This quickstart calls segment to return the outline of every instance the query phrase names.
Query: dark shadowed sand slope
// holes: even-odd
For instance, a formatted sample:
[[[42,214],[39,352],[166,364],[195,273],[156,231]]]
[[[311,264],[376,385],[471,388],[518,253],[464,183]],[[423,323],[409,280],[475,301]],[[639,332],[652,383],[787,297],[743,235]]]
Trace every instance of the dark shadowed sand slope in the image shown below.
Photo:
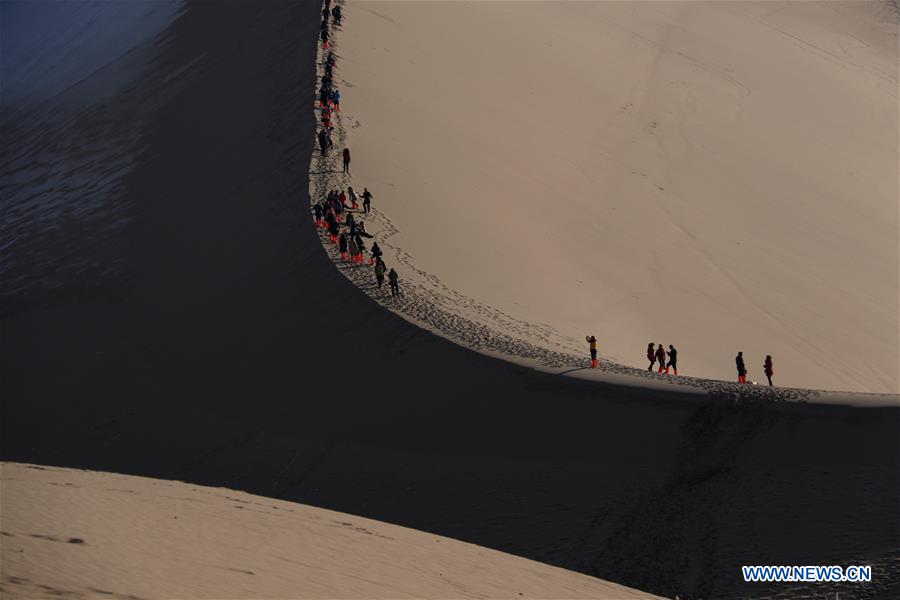
[[[378,306],[336,271],[322,250],[308,216],[308,167],[313,138],[312,104],[317,3],[192,3],[148,49],[157,52],[140,78],[100,104],[68,105],[64,94],[52,114],[64,122],[38,133],[38,117],[3,121],[3,186],[12,189],[11,165],[67,148],[71,156],[105,145],[125,144],[133,159],[112,199],[115,228],[81,224],[74,228],[18,225],[17,235],[42,242],[4,250],[3,262],[33,265],[4,280],[2,335],[2,459],[184,480],[325,507],[472,542],[667,596],[710,597],[815,597],[840,589],[842,598],[892,598],[900,594],[900,458],[897,409],[737,402],[701,396],[568,380],[488,358],[431,335]],[[741,564],[873,564],[876,581],[868,586],[746,586],[739,580]]]

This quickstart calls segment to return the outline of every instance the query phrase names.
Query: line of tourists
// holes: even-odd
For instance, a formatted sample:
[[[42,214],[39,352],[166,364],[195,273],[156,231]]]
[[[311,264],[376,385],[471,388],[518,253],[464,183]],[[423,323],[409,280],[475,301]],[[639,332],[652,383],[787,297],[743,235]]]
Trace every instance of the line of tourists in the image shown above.
[[[646,357],[649,362],[648,371],[653,372],[655,366],[658,374],[671,374],[678,375],[677,361],[678,357],[678,350],[670,343],[667,350],[659,343],[650,342],[647,346]],[[735,360],[738,376],[738,383],[744,384],[755,383],[747,379],[747,371],[742,352],[738,352]],[[597,340],[595,336],[589,335],[585,337],[589,347],[592,368],[598,368],[598,359]],[[771,355],[766,355],[763,364],[763,371],[767,378],[769,386],[774,386],[772,379],[774,373],[773,359]]]
[[[360,195],[349,186],[345,191],[336,189],[329,192],[325,198],[313,205],[313,219],[316,227],[326,231],[332,244],[336,245],[342,259],[353,263],[362,264],[366,262],[365,255],[367,249],[365,239],[375,237],[366,231],[365,224],[358,216],[370,214],[374,196],[366,187]],[[329,51],[324,60],[324,70],[319,91],[319,110],[321,121],[321,128],[318,135],[321,153],[324,157],[333,146],[332,137],[335,113],[340,111],[340,92],[332,87],[336,60],[333,51]],[[373,240],[368,263],[372,268],[377,286],[381,290],[387,278],[392,297],[400,297],[399,276],[394,268],[388,269],[383,259],[384,254],[377,242]],[[330,16],[336,26],[340,24],[342,17],[339,5],[329,11],[330,0],[325,0],[322,15],[323,49],[328,49],[328,22]],[[350,148],[345,147],[342,153],[343,173],[350,176]]]

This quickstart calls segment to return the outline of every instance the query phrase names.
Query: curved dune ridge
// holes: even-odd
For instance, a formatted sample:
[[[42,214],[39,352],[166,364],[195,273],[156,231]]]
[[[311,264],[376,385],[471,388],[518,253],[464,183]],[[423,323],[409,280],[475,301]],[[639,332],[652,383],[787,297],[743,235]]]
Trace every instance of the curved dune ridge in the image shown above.
[[[584,334],[597,334],[603,358],[643,370],[648,340],[678,347],[680,374],[731,381],[736,351],[743,350],[752,380],[761,381],[763,357],[774,355],[776,385],[889,393],[898,391],[898,295],[897,14],[886,3],[507,2],[485,3],[348,1],[346,22],[338,36],[338,82],[343,95],[340,142],[353,148],[352,178],[339,183],[373,191],[376,212],[368,223],[410,296],[393,308],[411,319],[470,347],[553,369],[585,366]]]
[[[176,597],[207,598],[241,597],[340,598],[560,598],[649,599],[654,596],[609,582],[455,540],[355,516],[225,489],[106,473],[2,463],[2,552],[4,597],[105,596],[119,598]]]

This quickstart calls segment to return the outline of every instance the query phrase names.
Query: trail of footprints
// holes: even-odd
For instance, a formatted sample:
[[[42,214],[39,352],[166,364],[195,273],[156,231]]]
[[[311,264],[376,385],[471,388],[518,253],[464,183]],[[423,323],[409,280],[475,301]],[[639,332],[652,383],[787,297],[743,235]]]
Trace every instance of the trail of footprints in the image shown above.
[[[340,272],[365,293],[385,307],[402,314],[412,321],[472,349],[534,360],[545,367],[555,369],[585,368],[586,358],[570,350],[580,343],[571,337],[561,335],[548,325],[525,322],[466,296],[446,286],[439,277],[416,266],[410,253],[390,242],[400,231],[386,214],[374,208],[365,218],[368,231],[374,235],[386,256],[393,255],[393,260],[417,277],[401,281],[401,296],[397,299],[391,297],[388,285],[377,287],[371,265],[343,261],[323,230],[317,229],[321,244]],[[662,381],[671,384],[688,384],[705,390],[715,398],[735,403],[785,401],[806,401],[820,393],[813,390],[774,388],[681,376],[675,378],[601,359],[599,371]],[[333,189],[345,189],[353,183],[339,166],[339,153],[348,141],[346,120],[353,129],[359,126],[359,122],[338,111],[334,117],[335,150],[324,156],[314,147],[310,170],[310,207]],[[319,49],[318,80],[323,74],[325,53]],[[538,346],[522,338],[539,340],[545,346]],[[333,38],[331,50],[340,59]],[[312,110],[318,112],[317,100]]]

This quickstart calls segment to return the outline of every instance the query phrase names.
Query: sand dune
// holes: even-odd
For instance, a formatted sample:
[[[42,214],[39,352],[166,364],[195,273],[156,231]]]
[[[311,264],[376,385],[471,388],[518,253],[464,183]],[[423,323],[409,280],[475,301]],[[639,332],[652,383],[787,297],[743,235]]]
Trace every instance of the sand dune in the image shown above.
[[[354,154],[353,185],[369,187],[390,222],[378,229],[403,277],[452,312],[546,349],[584,354],[584,334],[597,334],[603,356],[640,368],[648,340],[678,346],[682,374],[731,380],[738,349],[746,353],[751,379],[760,380],[764,355],[775,356],[777,383],[784,386],[897,393],[898,389],[898,213],[897,14],[885,2],[381,2],[348,2],[348,20],[339,37],[345,120]]]
[[[227,597],[282,598],[562,598],[635,599],[656,597],[608,582],[443,537],[318,508],[261,497],[226,489],[103,473],[4,463],[1,468],[3,596],[13,598],[55,598],[61,596],[135,598],[222,598]]]
[[[819,597],[839,591],[842,598],[897,598],[896,556],[900,486],[898,409],[776,402],[746,394],[674,393],[674,386],[621,386],[563,378],[480,354],[424,331],[371,300],[338,271],[323,251],[309,219],[308,176],[315,124],[311,113],[318,2],[190,3],[153,46],[154,61],[132,87],[84,109],[62,97],[46,108],[59,112],[67,127],[48,130],[35,113],[16,123],[17,134],[34,139],[35,156],[89,147],[130,134],[134,114],[140,114],[140,148],[113,202],[128,215],[121,235],[108,241],[86,225],[77,240],[94,242],[80,251],[46,237],[34,262],[44,266],[30,295],[15,294],[0,318],[0,451],[4,460],[125,473],[227,488],[348,513],[472,543],[670,597]],[[736,577],[740,566],[760,561],[872,564],[877,580],[870,587],[745,585]],[[106,257],[124,267],[95,279],[87,267]],[[349,132],[353,130],[353,89],[345,88]],[[102,179],[108,166],[101,162],[80,175]],[[20,151],[2,137],[3,153]],[[355,165],[362,169],[367,156],[359,151]]]

